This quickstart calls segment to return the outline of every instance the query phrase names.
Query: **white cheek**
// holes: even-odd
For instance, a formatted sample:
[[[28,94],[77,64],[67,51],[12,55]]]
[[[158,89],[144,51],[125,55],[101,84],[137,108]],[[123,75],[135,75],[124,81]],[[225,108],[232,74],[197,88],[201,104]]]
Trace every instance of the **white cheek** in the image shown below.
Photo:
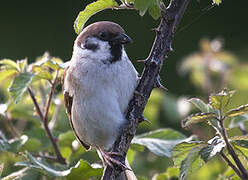
[[[89,40],[91,40],[98,45],[98,49],[94,51],[86,49],[85,48],[83,44],[79,45],[81,46],[79,48],[76,44],[74,47],[74,50],[73,55],[75,56],[79,56],[81,58],[87,58],[91,59],[95,61],[100,61],[110,59],[112,56],[110,50],[110,46],[108,42],[106,41],[102,41],[96,38],[93,38]]]

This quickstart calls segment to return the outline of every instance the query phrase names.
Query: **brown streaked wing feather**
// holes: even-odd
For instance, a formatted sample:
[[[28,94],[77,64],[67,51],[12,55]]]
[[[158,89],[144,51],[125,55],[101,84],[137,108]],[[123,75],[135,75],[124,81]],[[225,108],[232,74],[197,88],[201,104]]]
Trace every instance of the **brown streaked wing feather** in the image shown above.
[[[64,88],[64,82],[66,74],[66,70],[67,71],[69,67],[67,67],[64,72],[63,74],[62,81],[62,85],[64,93],[64,99],[66,110],[69,120],[71,127],[73,130],[75,135],[82,145],[86,150],[90,149],[90,146],[83,142],[76,133],[76,132],[73,125],[71,116],[71,112],[73,101],[73,97],[69,95],[69,92],[65,91]]]

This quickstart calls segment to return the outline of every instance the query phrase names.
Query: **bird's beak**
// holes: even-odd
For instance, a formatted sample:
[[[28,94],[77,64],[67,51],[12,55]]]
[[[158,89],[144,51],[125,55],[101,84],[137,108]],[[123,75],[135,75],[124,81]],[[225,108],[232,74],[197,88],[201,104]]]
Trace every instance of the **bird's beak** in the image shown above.
[[[124,33],[121,33],[121,34],[112,39],[112,42],[116,44],[126,44],[132,42],[132,40],[129,36]]]

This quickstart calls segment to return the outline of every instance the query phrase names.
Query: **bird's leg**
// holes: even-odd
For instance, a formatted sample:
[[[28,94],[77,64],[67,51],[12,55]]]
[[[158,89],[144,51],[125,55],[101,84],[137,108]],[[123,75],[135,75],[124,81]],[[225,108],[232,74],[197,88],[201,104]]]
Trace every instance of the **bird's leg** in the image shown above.
[[[104,162],[105,163],[114,169],[115,165],[116,165],[121,168],[125,170],[130,170],[130,168],[129,168],[124,164],[120,161],[113,158],[112,156],[117,156],[122,157],[122,154],[117,152],[108,152],[103,150],[103,148],[99,147],[96,148],[99,150],[99,151],[101,155]]]

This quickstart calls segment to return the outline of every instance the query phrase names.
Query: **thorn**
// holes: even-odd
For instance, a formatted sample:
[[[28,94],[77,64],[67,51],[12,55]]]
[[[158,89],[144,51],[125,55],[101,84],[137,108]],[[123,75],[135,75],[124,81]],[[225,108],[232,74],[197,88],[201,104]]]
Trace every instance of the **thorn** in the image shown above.
[[[161,84],[159,77],[158,76],[154,85],[155,88],[159,88],[165,91],[168,91],[168,89]]]
[[[150,124],[152,124],[152,122],[145,118],[143,114],[139,117],[139,122],[143,122],[144,121]]]
[[[138,60],[135,62],[142,63],[146,63],[148,61],[146,60]]]
[[[161,32],[158,28],[152,28],[152,31],[154,31],[158,34],[162,33]]]

